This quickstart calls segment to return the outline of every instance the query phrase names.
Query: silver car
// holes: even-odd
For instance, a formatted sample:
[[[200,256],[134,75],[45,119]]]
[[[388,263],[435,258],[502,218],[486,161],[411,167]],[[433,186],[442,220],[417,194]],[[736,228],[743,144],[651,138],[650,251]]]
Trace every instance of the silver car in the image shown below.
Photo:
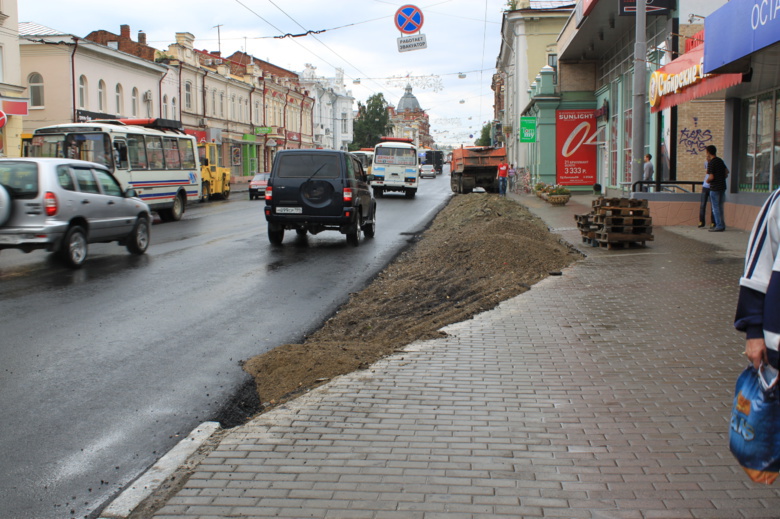
[[[103,165],[78,160],[35,158],[0,159],[0,250],[13,248],[28,252],[41,249],[56,253],[65,264],[72,268],[80,268],[86,259],[89,243],[117,241],[133,254],[144,254],[149,244],[152,217],[149,207],[137,197],[134,190],[123,190],[120,184]]]

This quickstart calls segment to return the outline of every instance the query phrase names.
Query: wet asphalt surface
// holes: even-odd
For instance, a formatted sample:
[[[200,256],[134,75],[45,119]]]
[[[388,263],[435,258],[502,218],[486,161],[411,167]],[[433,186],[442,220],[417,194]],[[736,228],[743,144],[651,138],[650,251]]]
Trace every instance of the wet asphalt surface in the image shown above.
[[[276,346],[297,341],[320,325],[351,293],[360,289],[431,220],[450,196],[447,176],[424,180],[415,200],[391,195],[378,200],[377,234],[373,239],[362,238],[358,248],[347,245],[344,236],[331,231],[301,239],[289,231],[281,248],[268,245],[261,201],[249,201],[246,193],[234,193],[230,200],[191,206],[180,222],[153,225],[151,246],[146,256],[134,257],[115,244],[91,245],[86,266],[75,272],[60,266],[44,252],[3,251],[0,255],[0,356],[0,392],[5,417],[0,424],[0,517],[7,519],[95,517],[100,508],[202,421],[214,419],[248,379],[238,363]]]

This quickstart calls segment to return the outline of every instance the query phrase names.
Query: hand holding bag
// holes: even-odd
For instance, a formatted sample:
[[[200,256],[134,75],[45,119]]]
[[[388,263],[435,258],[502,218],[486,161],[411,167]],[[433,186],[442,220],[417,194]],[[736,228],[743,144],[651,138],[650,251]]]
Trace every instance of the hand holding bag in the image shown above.
[[[731,416],[729,442],[731,451],[753,482],[772,484],[780,472],[780,390],[778,386],[778,371],[770,366],[762,365],[757,371],[752,365],[745,369],[737,380]]]

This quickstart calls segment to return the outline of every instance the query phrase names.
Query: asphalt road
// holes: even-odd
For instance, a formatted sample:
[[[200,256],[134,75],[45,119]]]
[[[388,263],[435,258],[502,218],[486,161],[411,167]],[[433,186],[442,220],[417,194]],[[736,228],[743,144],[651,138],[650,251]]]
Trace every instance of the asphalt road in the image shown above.
[[[4,519],[51,519],[94,517],[107,502],[200,423],[211,419],[247,379],[238,362],[282,344],[297,341],[316,328],[353,292],[360,290],[409,240],[408,234],[419,231],[432,219],[450,195],[447,175],[423,180],[415,200],[392,194],[379,199],[376,238],[362,238],[359,247],[348,246],[344,236],[332,231],[301,239],[289,231],[281,248],[268,245],[261,201],[249,201],[246,193],[235,193],[230,200],[191,206],[181,221],[152,226],[152,244],[144,257],[134,257],[115,244],[92,245],[85,268],[74,272],[60,266],[44,252],[3,251],[0,255],[0,396],[3,412],[0,429],[0,517]]]

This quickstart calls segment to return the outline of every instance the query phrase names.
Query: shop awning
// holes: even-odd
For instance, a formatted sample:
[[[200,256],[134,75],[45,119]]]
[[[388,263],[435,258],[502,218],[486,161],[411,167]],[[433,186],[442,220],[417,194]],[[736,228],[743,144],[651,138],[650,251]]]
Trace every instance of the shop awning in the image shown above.
[[[739,84],[743,81],[743,74],[716,74],[706,75],[703,71],[704,46],[700,45],[652,73],[649,90],[649,99],[653,113],[690,101]]]

